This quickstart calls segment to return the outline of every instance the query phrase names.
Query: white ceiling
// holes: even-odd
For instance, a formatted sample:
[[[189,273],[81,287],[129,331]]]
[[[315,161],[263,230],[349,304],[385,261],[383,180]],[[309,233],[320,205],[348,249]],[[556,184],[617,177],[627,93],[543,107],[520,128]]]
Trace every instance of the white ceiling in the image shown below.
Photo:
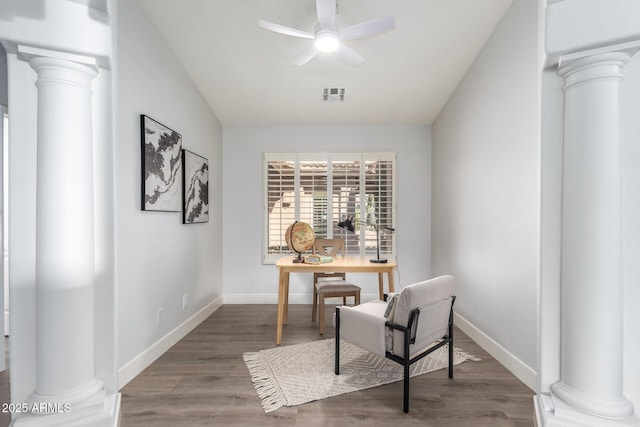
[[[357,69],[349,67],[331,54],[321,54],[302,67],[291,66],[292,61],[312,45],[312,40],[289,37],[260,29],[257,24],[260,19],[311,32],[317,22],[314,0],[138,0],[185,68],[223,126],[259,125],[428,124],[433,121],[513,0],[338,0],[337,26],[343,28],[356,23],[388,15],[395,15],[396,30],[367,39],[346,43],[366,59]],[[326,87],[346,87],[346,101],[322,101],[322,90]]]

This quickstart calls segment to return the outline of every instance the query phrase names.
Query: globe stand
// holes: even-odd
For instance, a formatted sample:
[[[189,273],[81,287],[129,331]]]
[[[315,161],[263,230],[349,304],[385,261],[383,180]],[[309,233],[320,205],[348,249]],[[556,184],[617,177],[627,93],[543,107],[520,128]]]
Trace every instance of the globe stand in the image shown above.
[[[303,263],[304,261],[304,259],[302,257],[300,252],[297,252],[298,256],[297,258],[293,258],[292,262],[295,263]]]

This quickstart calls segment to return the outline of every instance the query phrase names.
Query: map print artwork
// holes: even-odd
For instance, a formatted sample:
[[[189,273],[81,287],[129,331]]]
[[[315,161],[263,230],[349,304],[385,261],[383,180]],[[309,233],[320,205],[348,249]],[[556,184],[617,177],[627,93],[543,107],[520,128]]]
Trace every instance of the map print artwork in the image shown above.
[[[183,180],[184,184],[183,199],[184,208],[183,213],[183,224],[204,223],[209,221],[209,215],[208,184],[209,178],[208,163],[207,159],[187,150],[183,150]]]
[[[181,185],[182,175],[181,170],[182,138],[180,134],[145,115],[141,115],[142,143],[142,169],[143,173],[142,198],[142,209],[154,211],[181,211]]]

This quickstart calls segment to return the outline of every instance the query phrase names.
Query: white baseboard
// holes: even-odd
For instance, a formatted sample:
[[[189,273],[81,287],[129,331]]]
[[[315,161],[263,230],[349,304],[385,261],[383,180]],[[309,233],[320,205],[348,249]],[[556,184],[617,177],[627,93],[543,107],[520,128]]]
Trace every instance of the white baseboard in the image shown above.
[[[527,365],[495,341],[464,318],[458,314],[454,312],[454,324],[475,342],[479,345],[507,369],[532,390],[536,392],[537,377],[537,373]]]
[[[278,304],[278,294],[224,294],[224,304]],[[312,304],[312,294],[289,294],[289,304]],[[366,302],[375,300],[379,298],[378,294],[361,294],[361,302]]]
[[[144,351],[121,367],[118,373],[118,383],[120,389],[139,374],[164,353],[208,317],[223,305],[223,295],[209,304],[170,332]]]

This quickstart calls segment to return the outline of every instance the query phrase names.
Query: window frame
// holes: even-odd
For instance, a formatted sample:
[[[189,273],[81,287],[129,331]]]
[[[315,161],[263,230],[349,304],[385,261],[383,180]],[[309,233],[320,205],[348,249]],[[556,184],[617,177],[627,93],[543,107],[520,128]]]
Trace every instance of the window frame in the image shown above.
[[[277,253],[269,253],[270,236],[269,217],[269,162],[294,162],[294,168],[294,201],[294,218],[291,222],[300,221],[301,211],[300,191],[301,187],[301,163],[310,161],[327,163],[326,179],[326,215],[327,219],[326,228],[327,238],[333,238],[333,214],[335,198],[333,194],[334,184],[334,163],[341,162],[355,161],[359,162],[358,199],[364,201],[367,195],[366,166],[367,162],[378,161],[386,161],[391,163],[391,227],[395,228],[397,209],[397,193],[396,188],[397,178],[397,153],[393,152],[330,153],[324,152],[264,152],[263,157],[263,235],[262,240],[263,264],[275,264],[282,256],[292,256],[294,252],[287,250]],[[375,253],[367,252],[366,242],[371,239],[371,235],[367,240],[367,234],[375,233],[374,228],[369,228],[367,233],[357,232],[359,253],[346,253],[350,255],[375,257]],[[395,260],[397,247],[395,233],[389,233],[384,236],[391,241],[391,252],[383,252],[381,247],[381,256]],[[366,204],[359,203],[359,218],[366,218]]]

